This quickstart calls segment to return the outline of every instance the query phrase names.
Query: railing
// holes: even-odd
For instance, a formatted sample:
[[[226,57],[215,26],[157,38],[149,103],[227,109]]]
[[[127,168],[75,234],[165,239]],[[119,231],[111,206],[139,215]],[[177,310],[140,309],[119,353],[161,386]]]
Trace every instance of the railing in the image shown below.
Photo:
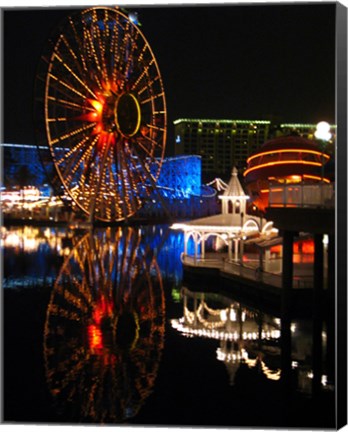
[[[181,254],[181,259],[182,263],[193,266],[198,267],[202,267],[215,268],[219,269],[223,268],[223,264],[224,262],[223,258],[219,257],[215,258],[208,258],[196,257],[188,255],[184,255],[184,253]]]
[[[319,184],[314,184],[310,185],[306,184],[278,186],[270,186],[269,193],[268,203],[269,207],[318,207],[333,208],[335,204],[334,188],[334,184],[321,183]]]
[[[182,254],[181,259],[184,265],[185,264],[196,267],[215,268],[234,275],[247,279],[261,282],[265,284],[280,288],[282,287],[282,276],[283,275],[264,271],[260,271],[256,266],[241,265],[241,264],[230,260],[225,257],[215,258],[207,258],[195,257]],[[293,288],[297,289],[302,288],[309,288],[313,286],[313,277],[309,275],[301,276],[295,275],[293,278]]]

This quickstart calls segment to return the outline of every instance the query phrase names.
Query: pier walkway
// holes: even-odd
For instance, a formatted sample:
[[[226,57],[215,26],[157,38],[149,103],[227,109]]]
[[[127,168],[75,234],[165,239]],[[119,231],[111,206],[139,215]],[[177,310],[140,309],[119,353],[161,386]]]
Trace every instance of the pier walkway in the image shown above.
[[[242,264],[238,262],[228,259],[228,253],[207,253],[204,259],[182,254],[181,260],[185,267],[208,269],[216,269],[221,273],[233,275],[256,282],[260,282],[264,284],[279,288],[283,287],[282,285],[281,258],[270,260],[266,263],[263,271],[259,270],[259,259],[251,254],[247,256],[247,261]],[[293,288],[313,288],[313,264],[304,262],[294,263]]]

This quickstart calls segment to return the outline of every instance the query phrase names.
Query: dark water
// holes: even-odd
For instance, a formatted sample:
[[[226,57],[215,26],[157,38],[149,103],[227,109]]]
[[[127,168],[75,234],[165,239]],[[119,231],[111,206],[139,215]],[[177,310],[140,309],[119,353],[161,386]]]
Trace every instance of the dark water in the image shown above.
[[[289,324],[291,348],[282,333],[281,318],[265,312],[262,307],[253,308],[218,292],[217,287],[183,286],[180,255],[183,250],[183,235],[164,226],[145,226],[133,228],[98,229],[90,233],[48,228],[2,228],[3,264],[3,417],[4,422],[35,423],[67,423],[222,426],[239,427],[334,427],[334,391],[330,377],[333,373],[328,366],[328,337],[325,324],[320,328],[319,367],[314,324],[311,317],[292,320]],[[290,371],[285,371],[284,364],[290,364]]]

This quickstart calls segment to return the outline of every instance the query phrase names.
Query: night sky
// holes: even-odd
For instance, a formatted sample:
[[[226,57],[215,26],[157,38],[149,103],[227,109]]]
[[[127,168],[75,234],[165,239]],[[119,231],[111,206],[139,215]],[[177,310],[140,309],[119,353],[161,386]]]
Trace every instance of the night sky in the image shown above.
[[[198,6],[160,6],[129,8],[138,12],[141,28],[151,47],[159,64],[166,92],[168,117],[168,136],[167,153],[171,153],[173,146],[173,120],[183,118],[269,119],[278,122],[316,123],[321,120],[335,122],[335,4],[289,4]],[[33,87],[37,64],[46,41],[61,19],[73,12],[72,8],[60,9],[53,7],[49,9],[3,9],[3,141],[9,143],[34,143],[35,139],[32,119]]]

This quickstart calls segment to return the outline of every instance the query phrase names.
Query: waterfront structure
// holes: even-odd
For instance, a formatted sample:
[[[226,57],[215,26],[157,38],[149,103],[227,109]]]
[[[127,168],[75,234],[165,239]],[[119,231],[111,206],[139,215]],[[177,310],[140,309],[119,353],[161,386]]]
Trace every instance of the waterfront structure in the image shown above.
[[[261,232],[270,232],[272,229],[272,223],[267,223],[256,216],[250,215],[246,212],[249,196],[245,194],[238,178],[238,173],[236,167],[234,167],[231,174],[231,178],[224,193],[219,196],[222,203],[221,208],[221,213],[215,215],[175,224],[171,228],[184,230],[184,250],[182,258],[184,263],[193,260],[194,265],[199,261],[206,262],[206,243],[211,237],[216,239],[215,247],[219,248],[225,245],[228,249],[228,255],[227,260],[237,262],[239,262],[243,253],[243,243],[248,237],[257,235]],[[194,256],[188,255],[188,245],[191,237],[194,243]]]
[[[289,184],[296,185],[307,183],[314,184],[321,182],[329,183],[333,173],[325,172],[325,166],[331,157],[321,149],[314,141],[303,138],[299,136],[284,136],[266,142],[259,150],[250,155],[247,161],[247,168],[244,172],[245,184],[254,204],[260,210],[264,212],[268,204],[269,186]],[[273,192],[276,192],[275,187]]]
[[[244,169],[247,157],[264,143],[268,137],[270,128],[270,121],[264,120],[194,119],[178,119],[174,121],[175,135],[175,154],[199,154],[202,158],[202,170],[204,174],[215,175],[225,175],[230,173],[231,167],[235,166],[240,170]]]
[[[278,228],[282,235],[282,268],[281,299],[282,321],[282,336],[286,342],[285,348],[282,352],[283,362],[283,373],[286,381],[290,382],[291,376],[291,366],[288,353],[291,346],[291,333],[289,329],[292,317],[291,304],[294,286],[294,245],[296,237],[302,232],[310,233],[313,238],[314,248],[313,263],[311,267],[312,279],[312,300],[311,304],[313,317],[313,378],[312,387],[315,392],[319,391],[322,385],[321,381],[323,353],[322,332],[324,327],[323,316],[323,299],[326,299],[327,346],[330,354],[326,360],[328,372],[328,381],[331,385],[335,385],[335,363],[333,346],[335,342],[334,318],[335,314],[335,218],[334,199],[325,202],[325,206],[311,205],[302,202],[291,208],[286,207],[286,202],[283,202],[283,206],[271,206],[267,208],[266,216],[274,221],[274,225]],[[321,187],[326,186],[321,183]]]

